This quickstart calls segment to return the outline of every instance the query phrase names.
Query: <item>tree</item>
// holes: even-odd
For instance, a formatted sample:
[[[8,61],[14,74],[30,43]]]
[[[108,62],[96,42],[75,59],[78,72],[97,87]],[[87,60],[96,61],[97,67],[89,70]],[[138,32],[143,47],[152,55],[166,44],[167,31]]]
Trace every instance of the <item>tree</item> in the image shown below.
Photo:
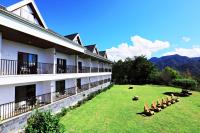
[[[150,79],[150,75],[156,70],[154,65],[150,62],[149,62],[145,56],[138,56],[140,57],[135,57],[135,59],[128,58],[123,61],[121,60],[117,61],[119,62],[114,62],[112,70],[113,74],[111,75],[113,76],[112,78],[115,83],[120,84],[142,84],[149,83]]]
[[[181,77],[178,71],[175,70],[169,67],[165,67],[163,71],[162,69],[162,72],[160,74],[160,79],[162,80],[163,84],[167,85],[171,85],[172,81],[172,80],[177,79]]]
[[[130,75],[130,76],[133,81],[133,83],[138,84],[143,84],[148,83],[149,79],[151,74],[156,70],[154,65],[149,61],[148,60],[145,56],[138,56],[140,57],[135,57],[135,59],[132,64],[131,66]]]

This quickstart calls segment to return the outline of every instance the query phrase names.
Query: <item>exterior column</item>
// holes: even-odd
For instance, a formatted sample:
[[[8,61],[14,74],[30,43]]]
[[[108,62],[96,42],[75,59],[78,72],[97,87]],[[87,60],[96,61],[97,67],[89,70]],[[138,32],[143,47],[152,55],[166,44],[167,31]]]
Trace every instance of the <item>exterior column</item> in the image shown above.
[[[51,69],[52,72],[48,74],[56,74],[56,62],[57,64],[56,60],[57,62],[56,57],[56,52],[55,48],[48,48],[50,49],[46,49],[45,51],[48,57],[46,61],[47,63],[51,63],[52,65],[52,71]]]
[[[3,59],[1,58],[2,50],[2,33],[0,31],[0,59]]]
[[[50,85],[51,93],[51,104],[55,98],[56,94],[55,93],[55,81],[50,81]]]
[[[74,79],[75,91],[76,94],[78,94],[77,81],[77,79]]]

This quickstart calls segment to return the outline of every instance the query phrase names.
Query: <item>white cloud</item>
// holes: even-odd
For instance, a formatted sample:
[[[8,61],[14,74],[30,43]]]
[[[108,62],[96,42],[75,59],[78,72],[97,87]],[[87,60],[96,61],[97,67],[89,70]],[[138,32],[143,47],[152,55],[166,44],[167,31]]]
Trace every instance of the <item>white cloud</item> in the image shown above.
[[[152,53],[169,47],[170,45],[171,44],[167,41],[165,41],[155,40],[154,42],[150,40],[143,38],[139,36],[132,36],[131,39],[132,44],[130,45],[127,43],[123,43],[119,45],[117,46],[119,47],[113,47],[109,49],[106,50],[109,59],[115,61],[117,61],[121,59],[123,60],[128,57],[133,58],[134,56],[138,56],[143,55],[147,56],[148,58],[151,57]]]
[[[164,54],[164,56],[168,55],[172,55],[177,54],[182,56],[193,57],[200,57],[200,47],[195,47],[191,48],[187,48],[189,49],[185,48],[176,48],[175,51],[168,52]]]
[[[184,36],[183,35],[182,40],[187,43],[188,42],[192,39],[191,38],[186,36]]]

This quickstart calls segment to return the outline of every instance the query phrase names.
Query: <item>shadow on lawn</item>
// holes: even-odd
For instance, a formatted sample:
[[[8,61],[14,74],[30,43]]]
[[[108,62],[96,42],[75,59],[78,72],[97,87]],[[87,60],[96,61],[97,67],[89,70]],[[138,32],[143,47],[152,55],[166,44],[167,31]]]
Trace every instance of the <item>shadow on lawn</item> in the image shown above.
[[[176,92],[165,92],[162,94],[170,96],[173,94],[175,96],[180,96],[180,93]]]
[[[135,113],[144,117],[147,117],[147,114],[146,116],[144,112],[139,112],[141,113]]]
[[[178,92],[166,92],[162,94],[170,96],[173,94],[174,96],[183,97],[188,97],[188,95],[185,95]]]

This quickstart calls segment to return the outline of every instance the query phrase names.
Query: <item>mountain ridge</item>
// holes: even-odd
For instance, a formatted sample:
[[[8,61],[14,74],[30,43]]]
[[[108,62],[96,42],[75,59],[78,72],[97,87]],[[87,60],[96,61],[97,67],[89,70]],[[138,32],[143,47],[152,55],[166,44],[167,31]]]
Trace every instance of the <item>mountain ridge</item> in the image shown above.
[[[192,57],[192,58],[185,56],[177,55],[177,54],[175,55],[163,56],[159,58],[157,57],[153,57],[150,59],[148,60],[154,64],[161,70],[168,66],[169,67],[170,67],[184,73],[189,72],[194,76],[200,77],[200,57]]]

